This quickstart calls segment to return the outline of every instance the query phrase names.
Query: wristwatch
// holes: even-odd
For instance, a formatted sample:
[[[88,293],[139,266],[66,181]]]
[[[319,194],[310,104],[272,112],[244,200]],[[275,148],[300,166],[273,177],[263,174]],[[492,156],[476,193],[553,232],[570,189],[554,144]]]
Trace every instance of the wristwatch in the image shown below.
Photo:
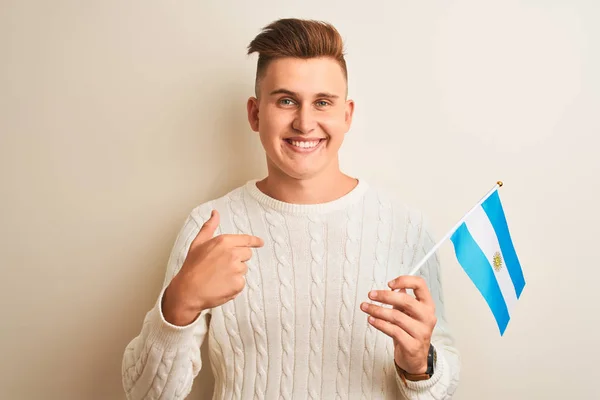
[[[437,361],[437,353],[435,348],[431,343],[430,345],[427,360],[427,369],[425,373],[419,374],[411,374],[403,370],[395,363],[396,370],[404,382],[404,384],[406,380],[415,381],[420,381],[429,379],[433,376],[434,372],[434,367]]]

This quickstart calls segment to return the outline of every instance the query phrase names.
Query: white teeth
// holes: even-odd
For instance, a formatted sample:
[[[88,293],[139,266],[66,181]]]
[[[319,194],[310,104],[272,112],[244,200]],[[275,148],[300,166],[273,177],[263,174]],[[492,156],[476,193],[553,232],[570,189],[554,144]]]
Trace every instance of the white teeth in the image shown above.
[[[297,147],[304,148],[312,148],[316,147],[319,143],[321,141],[312,141],[308,142],[304,141],[290,141],[291,144]]]

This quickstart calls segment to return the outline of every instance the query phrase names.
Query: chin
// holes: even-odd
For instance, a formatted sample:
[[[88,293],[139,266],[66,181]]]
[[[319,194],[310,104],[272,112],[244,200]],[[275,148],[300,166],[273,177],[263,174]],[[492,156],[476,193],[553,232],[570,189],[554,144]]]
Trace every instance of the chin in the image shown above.
[[[297,170],[283,169],[282,172],[286,175],[293,179],[302,180],[311,178],[318,174],[318,171],[304,170]]]
[[[293,166],[287,166],[280,169],[284,174],[292,178],[300,180],[313,178],[325,172],[325,168],[316,168],[313,164],[313,166],[300,167],[296,166],[292,167]]]
[[[334,160],[326,160],[322,157],[317,157],[312,160],[301,160],[301,161],[289,159],[284,154],[280,155],[278,153],[276,157],[269,157],[269,163],[271,168],[278,170],[281,175],[289,177],[293,179],[301,180],[313,178],[327,172],[328,168],[326,167]]]

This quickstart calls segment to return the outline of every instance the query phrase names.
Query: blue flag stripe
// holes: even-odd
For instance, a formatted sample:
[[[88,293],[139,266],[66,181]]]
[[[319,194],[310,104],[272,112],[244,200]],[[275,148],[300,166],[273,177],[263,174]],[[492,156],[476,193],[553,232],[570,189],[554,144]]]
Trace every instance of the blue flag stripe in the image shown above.
[[[507,268],[512,281],[514,285],[517,298],[519,298],[525,285],[525,282],[521,266],[512,241],[498,191],[496,191],[481,205],[492,224],[500,245],[505,264]]]
[[[486,257],[473,238],[464,223],[463,223],[450,238],[453,243],[458,261],[484,298],[492,312],[502,335],[506,328],[510,318],[508,310],[499,286],[490,264]]]

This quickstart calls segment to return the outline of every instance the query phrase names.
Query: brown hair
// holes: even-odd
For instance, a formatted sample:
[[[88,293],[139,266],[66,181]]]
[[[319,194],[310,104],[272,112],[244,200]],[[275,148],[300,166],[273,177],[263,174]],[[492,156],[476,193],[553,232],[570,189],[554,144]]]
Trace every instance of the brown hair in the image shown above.
[[[276,59],[285,57],[304,58],[330,57],[337,61],[342,69],[345,79],[347,80],[347,69],[344,55],[343,40],[335,27],[328,23],[320,21],[290,18],[275,21],[263,28],[261,33],[256,36],[248,46],[248,56],[256,51],[259,55],[257,65],[255,89],[258,96],[258,83],[264,75],[269,63]]]

